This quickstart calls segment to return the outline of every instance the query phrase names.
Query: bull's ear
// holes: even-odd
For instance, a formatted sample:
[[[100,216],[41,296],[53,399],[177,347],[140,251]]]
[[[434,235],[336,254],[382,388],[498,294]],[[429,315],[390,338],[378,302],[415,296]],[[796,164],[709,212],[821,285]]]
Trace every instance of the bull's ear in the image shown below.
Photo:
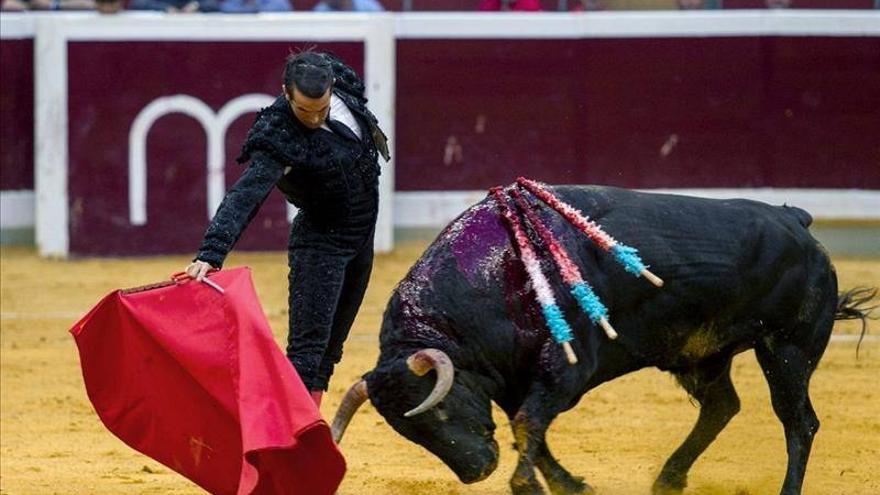
[[[411,372],[418,376],[423,376],[432,369],[436,371],[437,380],[431,393],[420,405],[404,413],[404,417],[411,417],[423,413],[442,401],[449,392],[452,386],[454,378],[454,367],[450,358],[446,353],[438,349],[429,348],[420,350],[410,356],[405,363]]]
[[[409,370],[405,358],[396,358],[386,360],[380,363],[372,370],[362,375],[369,391],[369,400],[381,415],[387,418],[391,416],[400,416],[429,393],[431,384],[427,380],[420,379]]]

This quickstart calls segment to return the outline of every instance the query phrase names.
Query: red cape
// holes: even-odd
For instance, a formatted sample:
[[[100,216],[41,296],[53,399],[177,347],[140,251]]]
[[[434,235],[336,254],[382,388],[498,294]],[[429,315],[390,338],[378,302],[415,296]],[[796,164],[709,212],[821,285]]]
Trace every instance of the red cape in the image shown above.
[[[197,281],[171,282],[109,294],[71,329],[80,353],[83,376],[89,398],[106,427],[128,445],[162,463],[214,494],[333,494],[346,472],[344,460],[301,380],[274,341],[254,290],[249,269],[241,268],[212,273],[210,280],[225,289],[225,294]]]

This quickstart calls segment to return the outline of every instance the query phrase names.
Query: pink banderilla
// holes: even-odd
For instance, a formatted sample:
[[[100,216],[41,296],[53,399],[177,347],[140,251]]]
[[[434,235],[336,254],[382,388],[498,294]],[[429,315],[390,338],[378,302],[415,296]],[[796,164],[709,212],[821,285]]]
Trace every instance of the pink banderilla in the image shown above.
[[[522,211],[529,223],[540,237],[550,252],[559,269],[563,279],[571,288],[571,292],[584,312],[588,314],[593,322],[598,324],[602,327],[609,339],[615,339],[618,335],[607,319],[608,312],[590,286],[583,278],[578,266],[574,263],[565,249],[556,239],[540,218],[531,208],[521,193],[516,189],[512,189],[510,193],[518,208]]]
[[[556,301],[550,284],[540,267],[540,262],[520,221],[510,208],[501,187],[489,189],[500,209],[503,217],[510,227],[520,253],[520,257],[531,281],[544,316],[553,338],[562,345],[569,363],[573,364],[577,363],[577,358],[570,344],[573,337],[573,333]]]
[[[521,177],[517,179],[517,184],[522,187],[553,208],[584,233],[597,245],[604,250],[613,254],[616,260],[622,264],[627,271],[637,276],[643,276],[657,287],[663,286],[664,281],[648,270],[638,255],[636,249],[620,243],[608,234],[597,224],[568,204],[560,200],[542,185],[534,181]]]

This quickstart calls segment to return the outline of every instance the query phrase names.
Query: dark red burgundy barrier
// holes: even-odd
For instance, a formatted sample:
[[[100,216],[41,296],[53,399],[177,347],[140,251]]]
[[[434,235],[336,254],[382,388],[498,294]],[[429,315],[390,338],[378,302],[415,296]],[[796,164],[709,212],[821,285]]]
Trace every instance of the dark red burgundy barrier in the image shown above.
[[[156,120],[146,136],[147,180],[147,225],[132,225],[129,220],[129,133],[138,114],[158,98],[181,95],[197,98],[216,113],[232,99],[248,94],[281,95],[283,60],[293,50],[310,47],[334,52],[363,74],[364,46],[361,42],[339,43],[241,41],[219,42],[144,41],[120,42],[71,41],[68,46],[69,167],[70,253],[93,255],[140,255],[196,251],[207,224],[207,131],[194,117],[172,112]],[[285,250],[289,232],[284,199],[274,191],[237,245],[240,249]],[[232,187],[243,169],[234,162],[255,114],[249,113],[237,117],[226,129],[224,143],[226,188]]]
[[[396,130],[396,191],[483,190],[525,174],[552,183],[602,184],[638,188],[880,188],[880,149],[874,139],[880,132],[880,38],[873,37],[735,37],[530,40],[438,40],[404,39],[397,41]]]
[[[521,174],[552,183],[600,184],[636,188],[713,188],[880,189],[880,149],[875,143],[880,127],[876,109],[880,106],[880,38],[849,36],[684,37],[680,38],[503,39],[397,39],[394,134],[395,191],[475,191],[510,182]],[[129,138],[136,117],[160,97],[185,96],[197,99],[215,113],[243,94],[279,94],[282,61],[290,49],[311,44],[294,42],[72,41],[68,44],[69,253],[88,256],[165,254],[196,251],[208,220],[207,135],[200,122],[188,115],[173,112],[156,120],[145,137]],[[236,249],[280,250],[286,248],[289,229],[283,199],[275,192],[242,237]],[[129,142],[146,143],[146,225],[134,225],[129,208]],[[227,188],[235,182],[242,168],[233,162],[253,117],[252,112],[228,122],[222,154]],[[319,43],[316,48],[332,50],[362,73],[365,49],[363,42]]]
[[[34,100],[33,39],[3,39],[0,43],[0,144],[0,191],[13,190],[32,190],[34,186],[33,150],[34,146]]]

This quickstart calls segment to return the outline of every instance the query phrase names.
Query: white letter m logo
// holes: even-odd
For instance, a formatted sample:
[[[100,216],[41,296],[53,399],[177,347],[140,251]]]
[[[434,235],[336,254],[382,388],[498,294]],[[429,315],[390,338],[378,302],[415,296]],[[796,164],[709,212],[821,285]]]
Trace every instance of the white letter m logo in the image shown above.
[[[244,113],[256,111],[272,103],[275,98],[264,94],[247,94],[233,99],[223,106],[216,114],[202,100],[186,95],[178,95],[158,98],[145,107],[134,120],[129,135],[129,202],[130,222],[134,225],[145,225],[147,221],[147,173],[146,140],[148,132],[156,120],[169,113],[182,113],[193,117],[200,123],[207,133],[207,206],[208,219],[213,216],[225,193],[225,176],[224,171],[226,131],[233,121]]]

